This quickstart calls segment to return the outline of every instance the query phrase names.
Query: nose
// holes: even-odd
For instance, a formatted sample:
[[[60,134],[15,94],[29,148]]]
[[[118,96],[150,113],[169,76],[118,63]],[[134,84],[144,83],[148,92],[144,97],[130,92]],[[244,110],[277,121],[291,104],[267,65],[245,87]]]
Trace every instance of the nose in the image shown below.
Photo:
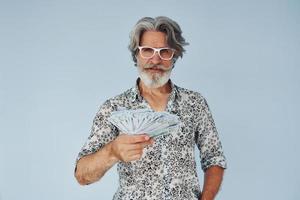
[[[159,52],[155,52],[154,56],[151,58],[151,60],[153,64],[157,64],[161,62],[162,61],[158,53]]]

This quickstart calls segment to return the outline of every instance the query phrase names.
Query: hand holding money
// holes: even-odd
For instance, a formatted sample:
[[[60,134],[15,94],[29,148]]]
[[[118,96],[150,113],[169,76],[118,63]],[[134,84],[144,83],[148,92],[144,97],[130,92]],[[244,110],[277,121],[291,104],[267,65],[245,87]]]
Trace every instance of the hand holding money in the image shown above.
[[[143,150],[145,147],[154,143],[154,140],[149,137],[148,135],[144,134],[137,134],[133,135],[123,134],[121,133],[111,144],[111,152],[119,161],[128,162],[140,159],[143,153]]]

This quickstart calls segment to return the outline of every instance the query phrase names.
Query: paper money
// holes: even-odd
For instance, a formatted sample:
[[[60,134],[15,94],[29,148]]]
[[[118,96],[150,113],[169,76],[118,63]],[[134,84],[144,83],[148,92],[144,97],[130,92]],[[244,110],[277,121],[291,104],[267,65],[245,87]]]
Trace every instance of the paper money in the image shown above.
[[[155,137],[166,134],[170,134],[171,132],[176,131],[179,127],[179,117],[173,114],[166,112],[158,112],[148,109],[142,109],[130,110],[123,109],[116,111],[112,112],[110,117],[108,119],[111,123],[117,127],[120,131],[129,134],[137,134],[146,133],[151,137]]]

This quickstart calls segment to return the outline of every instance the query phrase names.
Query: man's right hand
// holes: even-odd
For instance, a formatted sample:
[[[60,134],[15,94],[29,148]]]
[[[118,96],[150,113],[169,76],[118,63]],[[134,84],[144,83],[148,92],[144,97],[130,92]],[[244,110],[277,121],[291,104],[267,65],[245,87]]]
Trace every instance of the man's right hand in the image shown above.
[[[148,135],[144,134],[139,134],[133,135],[123,134],[121,133],[116,139],[111,142],[111,151],[112,155],[120,161],[127,162],[128,162],[140,159],[143,153],[143,150],[145,147],[154,143],[154,140],[149,137]]]

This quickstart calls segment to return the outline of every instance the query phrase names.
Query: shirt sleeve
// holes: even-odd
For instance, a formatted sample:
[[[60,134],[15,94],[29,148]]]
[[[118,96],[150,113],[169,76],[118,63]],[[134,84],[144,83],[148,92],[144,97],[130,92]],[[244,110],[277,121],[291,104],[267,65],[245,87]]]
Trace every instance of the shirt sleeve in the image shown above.
[[[199,122],[197,129],[196,141],[198,149],[200,150],[200,153],[201,167],[203,171],[206,171],[209,167],[214,166],[219,166],[225,169],[227,166],[226,159],[223,152],[222,147],[214,121],[206,99],[203,96],[200,102],[200,106],[201,110],[199,116],[198,122]]]
[[[90,135],[79,153],[76,160],[76,165],[79,160],[82,157],[96,152],[103,147],[103,146],[111,141],[117,137],[118,133],[117,128],[108,121],[108,118],[113,110],[113,106],[111,104],[109,100],[108,100],[102,105],[101,105],[99,110],[94,118],[92,127]]]

